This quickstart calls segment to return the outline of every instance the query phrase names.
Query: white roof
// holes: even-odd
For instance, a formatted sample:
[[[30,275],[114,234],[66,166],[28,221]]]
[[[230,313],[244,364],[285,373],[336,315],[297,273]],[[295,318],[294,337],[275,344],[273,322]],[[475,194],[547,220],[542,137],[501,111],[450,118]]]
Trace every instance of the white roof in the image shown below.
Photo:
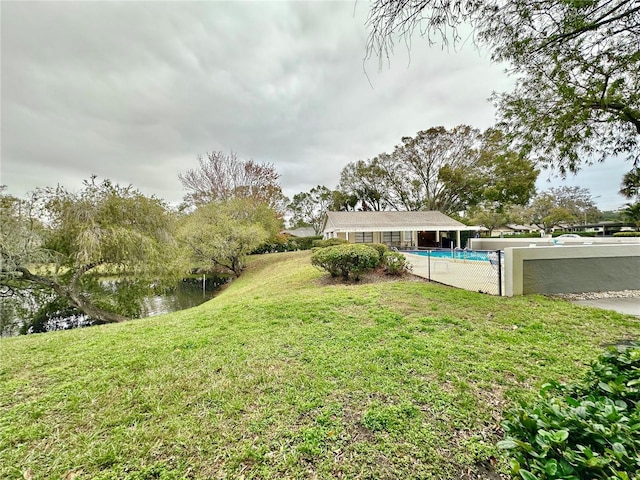
[[[371,232],[394,231],[453,231],[478,230],[478,226],[468,226],[437,211],[372,211],[342,212],[327,212],[323,232]]]

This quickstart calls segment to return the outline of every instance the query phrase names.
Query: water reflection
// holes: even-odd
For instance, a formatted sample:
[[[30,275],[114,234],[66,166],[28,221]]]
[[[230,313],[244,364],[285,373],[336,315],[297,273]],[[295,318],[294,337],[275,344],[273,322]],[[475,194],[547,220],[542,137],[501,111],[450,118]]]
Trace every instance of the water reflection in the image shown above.
[[[103,308],[118,312],[131,318],[139,318],[150,317],[194,307],[214,297],[223,284],[229,282],[229,277],[223,276],[200,275],[186,278],[171,287],[152,285],[140,285],[126,278],[94,278],[88,286],[94,292],[99,292],[104,297],[101,303]],[[25,295],[2,298],[0,309],[0,336],[11,336],[19,334],[36,333],[85,327],[93,325],[93,321],[86,316],[45,292],[35,292]]]
[[[207,278],[205,282],[200,278],[193,278],[185,279],[174,288],[162,294],[145,296],[142,300],[141,305],[141,313],[140,317],[150,317],[194,307],[214,297],[221,286],[228,281],[228,278],[213,277]]]

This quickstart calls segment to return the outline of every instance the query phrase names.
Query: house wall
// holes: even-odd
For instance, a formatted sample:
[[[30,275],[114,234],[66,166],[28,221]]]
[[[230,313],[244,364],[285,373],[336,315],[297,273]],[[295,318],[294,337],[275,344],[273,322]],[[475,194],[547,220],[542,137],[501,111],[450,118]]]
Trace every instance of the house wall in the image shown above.
[[[634,245],[590,245],[551,247],[538,246],[534,248],[522,247],[505,247],[505,288],[507,296],[538,293],[542,294],[595,292],[602,291],[640,290],[640,244]]]
[[[415,248],[419,246],[419,231],[392,230],[396,232],[400,231],[400,242],[394,242],[393,246],[400,248]],[[452,241],[454,247],[461,247],[461,231],[433,230],[435,237],[435,243],[434,247],[438,245],[444,237]],[[347,241],[351,243],[355,243],[356,232],[333,232],[324,234],[324,238],[339,238]],[[384,232],[372,232],[372,243],[385,243],[383,240]]]
[[[382,233],[378,232],[373,232],[373,241],[370,243],[382,243]],[[348,232],[348,236],[347,240],[351,243],[356,243],[355,237],[355,233],[353,232]]]

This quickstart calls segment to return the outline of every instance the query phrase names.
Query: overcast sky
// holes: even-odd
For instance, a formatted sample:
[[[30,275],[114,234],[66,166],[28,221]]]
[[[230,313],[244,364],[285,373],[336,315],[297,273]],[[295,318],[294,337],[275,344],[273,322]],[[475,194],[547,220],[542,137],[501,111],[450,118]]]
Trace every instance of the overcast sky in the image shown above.
[[[391,151],[401,138],[433,126],[466,124],[483,129],[494,124],[494,106],[487,100],[493,91],[510,90],[511,81],[503,71],[470,45],[449,52],[415,37],[410,58],[404,45],[398,46],[390,64],[379,71],[377,59],[365,62],[367,0],[335,2],[15,2],[1,1],[1,145],[0,184],[7,184],[9,193],[20,196],[36,187],[62,185],[75,191],[92,174],[135,187],[175,204],[185,195],[177,174],[197,166],[197,156],[214,150],[235,151],[240,158],[273,163],[280,174],[284,193],[289,196],[320,184],[334,189],[345,164]],[[598,167],[590,167],[565,183],[556,179],[546,184],[549,172],[541,172],[539,189],[566,184],[589,188],[601,209],[615,209],[625,202],[617,193],[622,175],[631,167],[624,162],[611,160]]]

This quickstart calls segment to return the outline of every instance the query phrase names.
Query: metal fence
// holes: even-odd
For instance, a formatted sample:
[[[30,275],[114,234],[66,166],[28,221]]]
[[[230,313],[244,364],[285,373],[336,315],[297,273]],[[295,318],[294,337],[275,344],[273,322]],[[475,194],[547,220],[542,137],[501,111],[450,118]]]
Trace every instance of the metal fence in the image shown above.
[[[412,266],[412,273],[428,280],[467,290],[494,295],[502,296],[504,291],[504,254],[501,250],[486,251],[457,249],[453,250],[430,249],[432,250],[407,251],[403,253]]]

